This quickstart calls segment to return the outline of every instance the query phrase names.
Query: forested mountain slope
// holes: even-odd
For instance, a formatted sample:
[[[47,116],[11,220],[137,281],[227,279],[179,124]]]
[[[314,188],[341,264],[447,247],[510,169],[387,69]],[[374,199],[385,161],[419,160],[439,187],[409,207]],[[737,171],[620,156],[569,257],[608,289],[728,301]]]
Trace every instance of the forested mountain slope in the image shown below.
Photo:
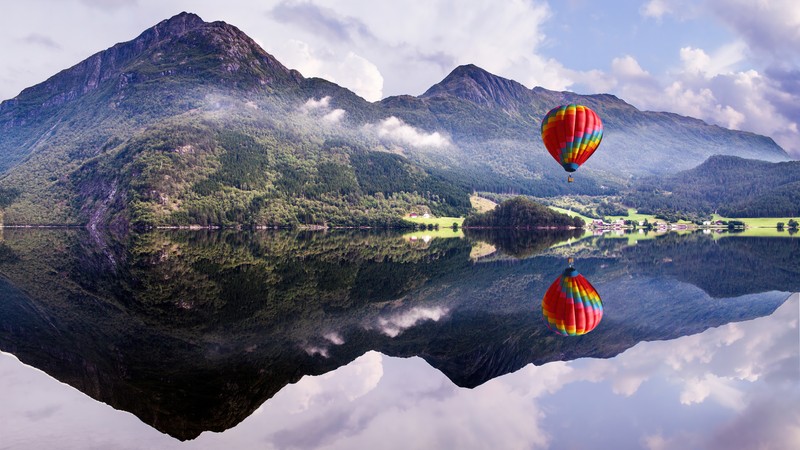
[[[715,212],[727,217],[777,217],[800,216],[800,161],[791,161],[776,163],[720,155],[711,157],[698,167],[667,176],[645,178],[635,183],[631,192],[624,197],[626,203],[645,213],[655,213],[661,210],[666,210],[708,215]]]

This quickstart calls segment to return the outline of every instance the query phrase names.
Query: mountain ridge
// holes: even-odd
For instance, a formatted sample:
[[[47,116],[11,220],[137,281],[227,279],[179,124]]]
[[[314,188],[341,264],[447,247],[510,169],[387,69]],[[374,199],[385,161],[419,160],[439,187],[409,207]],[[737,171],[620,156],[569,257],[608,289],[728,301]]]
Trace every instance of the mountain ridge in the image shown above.
[[[199,16],[184,12],[153,26],[129,42],[118,43],[0,104],[0,192],[4,198],[2,212],[6,224],[78,224],[138,223],[154,225],[347,225],[393,223],[411,209],[461,215],[468,213],[467,195],[473,191],[511,192],[541,196],[570,194],[607,195],[618,193],[632,178],[689,169],[716,152],[769,160],[786,160],[789,156],[768,137],[725,129],[675,114],[643,112],[611,94],[584,95],[527,87],[469,64],[458,67],[420,96],[394,96],[372,103],[334,83],[287,68],[236,27],[222,22],[204,22]],[[539,118],[555,105],[567,102],[583,103],[600,113],[607,128],[602,147],[579,172],[575,183],[569,186],[538,138]],[[344,212],[356,207],[364,213],[348,218]]]
[[[0,113],[28,99],[50,94],[50,98],[40,105],[47,106],[78,98],[78,96],[96,88],[98,84],[118,74],[116,70],[136,56],[142,53],[146,47],[150,47],[161,41],[160,37],[164,34],[173,37],[205,24],[200,17],[194,14],[184,12],[165,20],[146,30],[132,40],[118,43],[113,46],[95,53],[76,65],[60,71],[42,82],[22,90],[18,96],[0,103]],[[70,81],[84,87],[83,92],[52,92]]]
[[[771,162],[748,159],[727,155],[713,155],[697,167],[666,176],[645,178],[634,183],[631,192],[624,197],[627,203],[645,213],[656,213],[662,211],[679,211],[690,214],[709,215],[715,212],[727,217],[783,217],[800,216],[800,161]]]
[[[530,90],[516,81],[495,75],[473,64],[457,66],[440,82],[432,86],[418,98],[422,99],[451,94],[469,100],[481,105],[493,107],[495,105],[508,108],[514,106],[523,101]]]
[[[22,90],[18,96],[0,103],[0,113],[27,101],[33,101],[43,96],[48,98],[39,105],[43,107],[62,104],[98,88],[100,84],[113,78],[126,75],[122,70],[137,57],[161,45],[165,42],[177,39],[191,32],[205,28],[219,28],[230,32],[240,39],[263,52],[271,67],[289,75],[293,72],[282,65],[271,55],[265,52],[249,37],[234,26],[221,21],[205,22],[197,14],[182,12],[149,28],[132,40],[118,43],[104,50],[99,51],[77,64],[61,71],[42,82]],[[73,89],[66,92],[57,90],[66,85],[72,85]],[[303,78],[295,70],[293,76]],[[128,80],[119,80],[120,84],[125,85]],[[83,89],[76,91],[78,87]]]

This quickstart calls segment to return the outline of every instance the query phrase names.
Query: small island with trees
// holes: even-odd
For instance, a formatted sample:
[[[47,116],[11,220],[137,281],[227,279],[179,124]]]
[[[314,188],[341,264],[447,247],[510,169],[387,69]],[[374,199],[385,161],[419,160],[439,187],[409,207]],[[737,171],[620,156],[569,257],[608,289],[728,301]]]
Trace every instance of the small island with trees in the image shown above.
[[[520,196],[504,201],[491,211],[472,215],[465,219],[462,226],[466,228],[505,228],[509,229],[584,228],[584,221],[580,218],[571,216],[558,212],[524,197]]]

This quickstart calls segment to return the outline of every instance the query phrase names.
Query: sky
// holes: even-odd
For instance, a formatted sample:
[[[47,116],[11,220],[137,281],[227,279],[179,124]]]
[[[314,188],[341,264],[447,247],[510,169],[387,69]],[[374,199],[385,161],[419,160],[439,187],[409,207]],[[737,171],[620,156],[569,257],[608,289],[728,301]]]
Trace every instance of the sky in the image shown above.
[[[401,94],[420,95],[460,64],[473,64],[532,88],[536,86],[585,94],[611,93],[642,110],[667,111],[694,117],[722,126],[770,136],[796,159],[800,159],[800,2],[793,0],[621,0],[610,2],[583,0],[390,0],[226,0],[4,0],[0,5],[0,50],[0,99],[11,99],[24,89],[116,43],[131,40],[147,28],[182,11],[194,12],[208,22],[221,20],[237,26],[288,67],[338,83],[370,101]]]

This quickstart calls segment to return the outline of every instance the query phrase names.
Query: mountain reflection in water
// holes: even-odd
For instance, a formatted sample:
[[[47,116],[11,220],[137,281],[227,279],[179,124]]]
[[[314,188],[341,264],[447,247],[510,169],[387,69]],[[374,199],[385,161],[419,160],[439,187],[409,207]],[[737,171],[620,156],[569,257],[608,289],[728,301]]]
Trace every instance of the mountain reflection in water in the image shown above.
[[[222,442],[268,412],[274,425],[255,427],[277,447],[358,446],[359,440],[393,433],[393,414],[359,415],[373,406],[354,408],[356,402],[395,401],[398,418],[406,395],[428,393],[427,407],[414,406],[419,421],[436,421],[438,394],[462,414],[494,406],[502,409],[505,429],[538,418],[539,398],[555,401],[546,411],[560,410],[574,395],[550,395],[571,382],[588,396],[586,402],[615,402],[638,391],[654,395],[647,370],[658,372],[662,385],[673,383],[664,364],[674,369],[713,357],[695,337],[712,333],[726,346],[738,345],[744,325],[728,323],[758,318],[783,324],[781,332],[795,335],[794,347],[783,348],[769,363],[781,365],[783,377],[797,376],[797,305],[787,313],[773,313],[792,292],[800,291],[799,240],[668,235],[629,246],[628,241],[542,233],[514,238],[468,233],[466,238],[410,242],[395,234],[337,233],[161,232],[135,236],[128,242],[99,243],[81,230],[5,230],[0,248],[0,349],[105,403],[138,416],[144,423],[180,439],[193,439],[206,430],[223,431],[262,411],[223,435],[202,435],[194,443]],[[601,293],[605,308],[602,322],[589,334],[563,340],[549,331],[540,316],[540,301],[551,281],[562,273],[566,256],[578,256],[582,272]],[[740,361],[735,384],[727,373],[695,374],[679,396],[682,407],[718,397],[735,405],[737,414],[749,405],[747,394],[733,394],[740,382],[764,382],[762,360]],[[647,368],[636,366],[626,379],[615,374],[626,369],[623,357],[643,346],[658,346],[685,341],[700,347],[688,353],[670,353],[677,360],[653,359]],[[33,424],[57,420],[64,405],[34,411],[16,404],[18,426],[0,425],[1,434],[41,443]],[[530,411],[506,415],[503,395],[492,401],[480,394],[507,383],[529,385],[512,405],[537,400]],[[471,243],[479,239],[494,245],[500,252],[470,260]],[[466,436],[450,436],[445,428],[415,441],[422,448],[445,438],[457,443]],[[49,428],[80,441],[76,418],[62,419],[66,425]],[[580,382],[604,383],[602,374],[613,379],[610,392],[594,394]],[[526,431],[520,442],[551,444],[552,431],[531,435]],[[569,361],[579,358],[611,358],[643,341],[668,340],[695,334],[672,342],[643,344],[614,359]],[[397,360],[392,357],[420,357],[451,381],[445,381],[417,360]],[[21,368],[2,358],[12,379]],[[667,439],[670,429],[664,428],[647,439]],[[408,448],[408,430],[394,440]],[[304,428],[306,419],[319,426],[314,434]],[[488,435],[463,446],[494,442]],[[121,416],[108,410],[109,419],[92,416],[99,423]],[[419,391],[400,386],[412,378]],[[387,384],[380,397],[366,395]],[[102,439],[123,438],[109,430]],[[169,439],[147,434],[161,445]],[[492,430],[491,419],[477,429]],[[663,416],[664,423],[684,422]],[[577,369],[597,365],[602,371]],[[563,381],[559,371],[572,373]]]

